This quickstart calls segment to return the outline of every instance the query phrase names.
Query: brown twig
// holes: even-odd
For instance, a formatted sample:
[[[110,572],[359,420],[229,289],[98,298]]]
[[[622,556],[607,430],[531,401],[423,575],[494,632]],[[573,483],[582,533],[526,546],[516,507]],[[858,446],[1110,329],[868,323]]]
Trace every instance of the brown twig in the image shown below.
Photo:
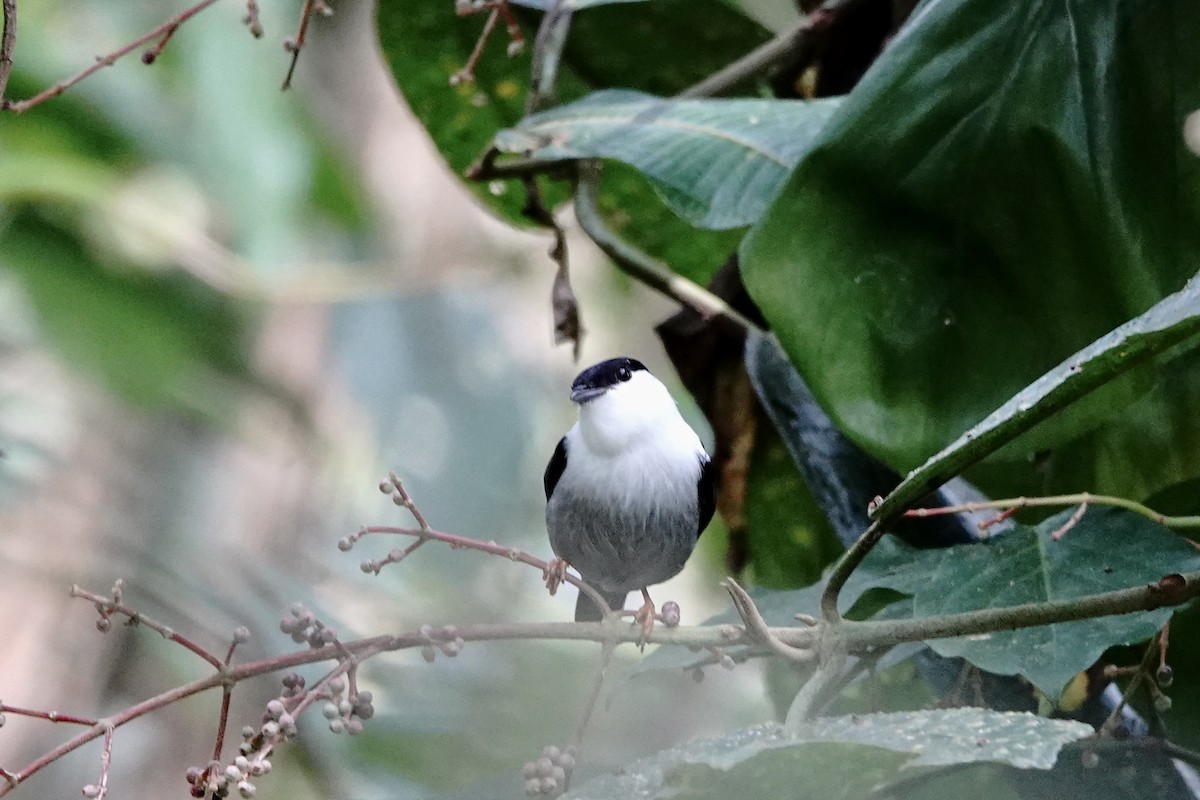
[[[5,110],[15,113],[21,113],[41,103],[58,96],[68,89],[101,69],[111,66],[117,61],[142,46],[153,41],[169,37],[182,24],[218,0],[200,0],[200,1],[133,41],[103,56],[96,57],[95,63],[71,77],[59,82],[28,99],[14,102],[5,99],[0,101],[0,110]],[[15,0],[4,0],[6,13],[11,2],[15,10]]]
[[[482,55],[487,42],[499,19],[499,13],[498,9],[493,9],[486,19],[481,33],[474,47],[465,64],[458,71],[451,75],[449,82],[452,87],[464,83],[470,83],[474,81],[474,71]]]
[[[301,50],[304,44],[309,24],[318,0],[305,0],[301,13],[300,21],[296,37],[285,40],[284,46],[287,51],[291,53],[291,60],[285,78],[281,87],[281,91],[286,91],[290,88]]]
[[[119,591],[114,591],[113,597],[107,597],[87,591],[73,584],[70,588],[70,596],[85,599],[93,602],[104,617],[119,614],[127,617],[130,625],[141,625],[157,632],[164,638],[174,642],[194,653],[214,667],[220,669],[223,665],[219,658],[192,640],[179,634],[169,627],[146,616],[121,602],[119,598]]]
[[[1074,527],[1075,527],[1085,514],[1088,507],[1088,502],[1083,502],[1077,508],[1066,522],[1061,526],[1050,534],[1050,538],[1055,541],[1059,540]]]
[[[65,714],[55,711],[42,711],[17,707],[0,703],[0,712],[33,718],[43,719],[55,723],[73,724],[85,726],[91,726],[97,724],[97,720]]]
[[[1156,523],[1171,528],[1200,528],[1200,516],[1169,516],[1148,507],[1138,502],[1115,496],[1084,493],[1078,493],[1037,497],[1022,497],[960,504],[949,506],[909,509],[904,512],[905,517],[916,518],[974,512],[992,509],[1006,509],[1013,513],[1025,508],[1079,505],[1109,506],[1123,509],[1147,518]]]
[[[5,94],[13,65],[13,57],[16,41],[17,7],[16,0],[2,0],[3,18],[3,27],[0,33],[0,108],[6,103]]]

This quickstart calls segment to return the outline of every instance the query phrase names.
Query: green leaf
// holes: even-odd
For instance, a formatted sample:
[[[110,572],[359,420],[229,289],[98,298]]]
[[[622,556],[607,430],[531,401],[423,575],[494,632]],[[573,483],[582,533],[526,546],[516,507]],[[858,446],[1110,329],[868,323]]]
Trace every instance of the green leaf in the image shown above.
[[[501,29],[485,49],[475,71],[476,83],[450,87],[449,78],[467,63],[483,24],[482,15],[457,18],[452,4],[420,3],[413,8],[383,2],[377,9],[377,26],[381,47],[401,92],[453,171],[460,174],[482,153],[498,130],[514,126],[523,116],[530,71],[530,56],[507,57]],[[677,93],[769,38],[769,32],[718,0],[658,0],[592,8],[574,17],[559,74],[558,97],[568,101],[586,94],[589,88],[628,87],[663,94]],[[517,187],[496,193],[488,186],[473,183],[469,186],[485,204],[523,223],[524,194]],[[523,26],[527,40],[533,38],[534,24]],[[558,191],[547,198],[553,204],[565,195]]]
[[[1200,331],[1200,280],[1200,276],[1190,280],[1182,290],[1168,296],[1141,315],[1129,321],[1081,350],[1033,382],[909,475],[879,506],[875,516],[884,516],[904,507],[1073,402],[1115,378],[1132,367],[1188,339]]]
[[[1200,268],[1200,161],[1186,150],[1180,133],[1185,114],[1199,107],[1200,7],[1186,0],[1079,2],[941,0],[923,3],[836,113],[742,249],[744,281],[797,367],[840,427],[865,449],[903,472],[916,464],[1069,354],[1150,307]],[[1116,386],[1073,419],[1057,419],[1025,442],[1027,453],[1066,439],[1109,418],[1145,390],[1147,374]]]
[[[494,144],[503,151],[523,153],[542,160],[597,158],[617,159],[644,172],[664,200],[675,212],[697,227],[723,229],[747,226],[755,222],[778,192],[792,167],[807,152],[814,138],[837,107],[840,99],[809,101],[742,99],[718,100],[664,99],[638,92],[611,90],[594,93],[580,100],[524,119],[516,128],[500,132]]]
[[[1069,509],[1033,527],[1022,526],[982,543],[935,550],[916,550],[888,537],[868,555],[839,598],[843,606],[850,606],[865,589],[882,587],[913,595],[913,615],[918,618],[1072,598],[1158,581],[1164,574],[1200,570],[1200,553],[1180,537],[1141,516],[1113,508],[1091,508],[1056,541],[1052,535],[1064,527],[1074,512]],[[1066,683],[1112,646],[1134,643],[1148,638],[1170,618],[1174,609],[1162,609],[995,633],[928,641],[929,646],[944,657],[962,657],[989,673],[1024,676],[1050,699],[1056,699]]]
[[[1025,768],[1050,769],[1063,745],[1091,735],[1094,729],[1083,723],[974,708],[861,715],[819,719],[804,726],[795,737],[786,735],[779,724],[772,723],[687,743],[627,766],[620,775],[606,776],[588,782],[566,795],[574,800],[606,800],[618,798],[722,798],[743,795],[747,786],[754,786],[756,796],[768,796],[849,800],[867,797],[877,785],[892,778],[905,767],[994,762]]]

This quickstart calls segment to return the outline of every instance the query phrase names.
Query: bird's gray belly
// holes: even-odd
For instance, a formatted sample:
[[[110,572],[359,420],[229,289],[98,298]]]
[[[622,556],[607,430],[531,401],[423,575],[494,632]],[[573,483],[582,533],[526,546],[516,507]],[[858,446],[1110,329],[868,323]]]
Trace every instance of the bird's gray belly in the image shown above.
[[[612,504],[557,491],[547,506],[547,524],[551,546],[557,556],[571,564],[585,580],[607,591],[631,591],[662,582],[679,573],[695,545],[698,523],[697,508],[659,504],[649,507],[615,510]]]

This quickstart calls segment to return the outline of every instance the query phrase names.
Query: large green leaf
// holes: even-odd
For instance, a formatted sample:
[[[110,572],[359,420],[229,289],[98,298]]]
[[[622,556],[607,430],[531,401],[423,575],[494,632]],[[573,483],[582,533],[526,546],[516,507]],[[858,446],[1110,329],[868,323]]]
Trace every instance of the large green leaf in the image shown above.
[[[496,139],[497,148],[509,152],[519,152],[544,160],[599,157],[619,160],[644,172],[671,209],[697,227],[722,229],[746,226],[756,222],[838,104],[838,99],[811,101],[751,99],[711,100],[664,99],[638,92],[609,89],[525,119],[515,128],[501,132]]]
[[[883,587],[913,595],[913,616],[923,617],[1073,598],[1158,581],[1164,574],[1200,570],[1200,554],[1180,537],[1141,516],[1111,508],[1090,509],[1057,541],[1051,535],[1065,525],[1074,511],[1064,511],[1033,527],[1021,526],[985,542],[935,550],[915,550],[889,537],[872,551],[839,598],[843,605],[850,605],[865,589]],[[1111,647],[1147,639],[1171,617],[1173,609],[1165,609],[951,639],[929,640],[928,644],[942,656],[964,658],[990,673],[1023,675],[1051,699],[1057,698],[1066,683]]]
[[[877,516],[889,515],[939,486],[966,468],[1027,432],[1062,409],[1123,374],[1133,366],[1194,337],[1200,330],[1200,276],[1188,282],[1182,290],[1168,296],[1147,311],[1089,345],[1034,381],[907,476],[901,484],[886,497],[877,510]]]
[[[807,724],[794,736],[787,735],[776,722],[687,743],[631,764],[619,775],[596,778],[566,795],[575,800],[606,800],[642,798],[725,798],[742,795],[752,786],[754,796],[848,800],[867,797],[877,785],[896,776],[905,767],[994,762],[1025,768],[1050,769],[1063,745],[1093,734],[1093,728],[1082,723],[980,709],[960,709],[861,715],[819,719]]]
[[[1185,149],[1180,132],[1184,115],[1200,106],[1200,7],[1186,0],[1079,2],[940,0],[923,3],[824,129],[742,251],[745,283],[819,400],[852,439],[899,469],[910,468],[1057,362],[1173,291],[1200,268],[1200,161]],[[1047,425],[1025,444],[1031,452],[1098,423],[1143,392],[1149,374],[1120,383],[1075,418]]]

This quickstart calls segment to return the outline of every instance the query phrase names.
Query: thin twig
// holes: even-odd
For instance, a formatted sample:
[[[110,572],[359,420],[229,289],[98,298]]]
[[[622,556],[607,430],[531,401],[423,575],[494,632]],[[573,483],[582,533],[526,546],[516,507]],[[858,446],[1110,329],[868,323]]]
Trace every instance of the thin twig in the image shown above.
[[[6,105],[5,94],[13,65],[13,58],[16,42],[17,10],[17,0],[2,0],[3,16],[3,28],[0,34],[0,109]]]
[[[305,0],[301,13],[300,23],[295,37],[286,41],[285,46],[291,53],[291,60],[285,78],[281,87],[281,91],[287,91],[291,86],[292,79],[296,68],[301,50],[304,44],[309,23],[314,12],[317,0]]]
[[[218,657],[190,639],[179,634],[169,627],[137,611],[112,597],[107,597],[87,591],[76,585],[71,585],[70,596],[92,601],[98,608],[102,607],[107,614],[117,613],[127,617],[131,624],[144,626],[159,633],[163,638],[176,643],[200,657],[217,669],[222,668],[222,662]]]
[[[113,725],[106,725],[104,735],[104,744],[101,756],[101,771],[97,791],[94,796],[95,800],[102,800],[106,797],[108,785],[113,747],[114,729]]]
[[[386,526],[365,526],[354,533],[344,537],[343,541],[356,542],[368,534],[383,534],[400,535],[417,537],[419,541],[408,548],[409,553],[425,541],[432,540],[444,543],[455,549],[467,549],[485,553],[528,565],[537,569],[546,575],[550,569],[550,564],[525,551],[491,542],[484,542],[434,529],[414,529]],[[563,580],[586,594],[601,608],[607,608],[605,601],[598,591],[581,579],[567,572]],[[375,571],[375,561],[364,562],[364,570],[370,564],[370,571]]]
[[[747,330],[760,330],[759,326],[708,290],[673,272],[666,266],[627,242],[609,228],[598,210],[599,162],[581,161],[578,166],[579,174],[575,198],[575,213],[580,226],[623,272],[681,304],[692,308],[705,317],[723,316]]]
[[[202,0],[126,45],[106,55],[96,57],[95,63],[71,77],[57,83],[34,96],[24,100],[13,102],[6,100],[0,101],[0,109],[16,113],[21,113],[41,103],[58,96],[68,89],[101,69],[111,66],[118,60],[144,45],[168,35],[189,19],[213,4],[217,0]],[[8,3],[16,0],[5,0],[5,9]]]
[[[814,35],[827,28],[840,12],[860,0],[833,0],[807,15],[794,27],[746,54],[730,64],[679,94],[678,97],[690,98],[719,96],[777,65],[793,60],[802,60],[806,52],[815,49]]]
[[[1076,525],[1083,517],[1087,510],[1089,504],[1086,502],[1082,502],[1065,523],[1050,534],[1050,538],[1055,541],[1059,540]]]
[[[1168,528],[1200,528],[1200,516],[1168,516],[1135,501],[1120,497],[1083,492],[1079,493],[1037,497],[1021,497],[930,508],[916,508],[905,511],[903,516],[916,518],[974,512],[992,509],[1007,509],[1013,511],[1033,507],[1050,507],[1076,505],[1088,505],[1117,507],[1138,514]]]
[[[401,479],[393,472],[389,472],[389,481],[395,490],[393,496],[399,500],[398,504],[402,505],[408,510],[415,520],[422,531],[428,531],[432,529],[423,516],[410,495],[405,488]]]
[[[484,51],[487,42],[499,19],[499,9],[492,9],[485,21],[484,26],[476,43],[465,64],[458,71],[451,75],[449,82],[452,87],[464,83],[470,83],[474,81],[474,71]]]
[[[0,703],[0,713],[12,714],[14,715],[42,719],[55,723],[73,724],[85,726],[91,726],[97,724],[97,720],[78,716],[65,714],[55,711],[42,711],[17,707],[6,704]]]

